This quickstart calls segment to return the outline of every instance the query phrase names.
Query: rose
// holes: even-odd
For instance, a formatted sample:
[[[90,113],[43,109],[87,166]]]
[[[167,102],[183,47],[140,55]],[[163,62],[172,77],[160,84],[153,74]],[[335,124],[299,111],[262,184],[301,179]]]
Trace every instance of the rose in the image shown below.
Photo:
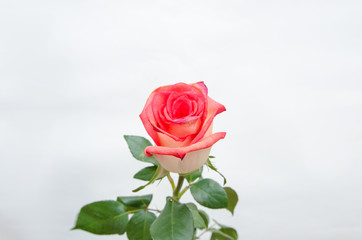
[[[220,132],[212,134],[212,125],[214,117],[218,114],[226,110],[224,106],[208,97],[208,93],[207,88],[203,82],[199,82],[192,84],[179,83],[158,88],[151,93],[145,105],[140,117],[147,132],[155,142],[156,146],[148,146],[145,150],[145,155],[149,157],[153,154],[162,167],[170,172],[183,173],[188,173],[197,170],[207,161],[212,145],[225,137],[226,132]]]

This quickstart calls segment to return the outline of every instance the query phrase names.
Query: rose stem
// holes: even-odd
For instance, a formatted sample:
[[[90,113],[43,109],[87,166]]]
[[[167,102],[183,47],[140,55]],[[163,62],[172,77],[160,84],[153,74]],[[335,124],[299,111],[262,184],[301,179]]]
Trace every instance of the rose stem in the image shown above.
[[[179,191],[180,191],[184,181],[185,177],[186,176],[179,175],[179,177],[177,185],[173,193],[173,199],[177,199],[178,201],[179,197]]]
[[[184,193],[190,188],[191,188],[192,185],[190,183],[190,185],[186,187],[180,192],[179,197],[180,199]]]
[[[170,173],[168,173],[167,176],[168,179],[171,184],[173,192],[175,189],[175,185],[173,180],[171,176],[170,177]]]

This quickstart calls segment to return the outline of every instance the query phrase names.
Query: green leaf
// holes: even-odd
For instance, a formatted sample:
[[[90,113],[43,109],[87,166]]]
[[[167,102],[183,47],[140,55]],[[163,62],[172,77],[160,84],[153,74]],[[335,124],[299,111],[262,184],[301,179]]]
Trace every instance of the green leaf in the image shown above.
[[[125,206],[119,202],[115,201],[99,201],[83,206],[80,211],[74,229],[79,229],[87,231],[96,234],[122,234],[125,232],[128,220],[128,216],[126,212]]]
[[[215,231],[213,230],[211,231],[216,232],[215,236],[219,238],[214,238],[217,239],[230,239],[234,240],[238,239],[238,235],[236,230],[235,229],[225,225],[221,224],[215,220],[214,221],[220,228],[220,229]],[[223,237],[225,238],[222,238]]]
[[[192,240],[194,232],[193,219],[192,214],[189,209],[185,204],[182,204],[175,200],[168,198],[164,209],[157,219],[155,220],[150,229],[152,238],[155,240]]]
[[[142,169],[133,176],[133,178],[145,181],[150,181],[154,175],[157,169],[157,166],[151,166]]]
[[[122,203],[122,204],[126,206],[127,211],[135,210],[136,209],[140,209],[148,207],[152,199],[152,194],[147,194],[149,195],[135,196],[118,197],[117,200],[117,201]]]
[[[206,226],[205,222],[203,218],[200,214],[198,210],[196,205],[192,203],[187,203],[186,205],[189,209],[191,211],[194,223],[194,227],[198,229],[205,229],[206,227]]]
[[[223,227],[225,228],[217,229],[211,229],[211,230],[213,233],[210,240],[236,240],[238,239],[238,235],[236,230],[233,228],[227,227]]]
[[[234,228],[230,228],[231,227],[227,228],[221,228],[220,231],[232,237],[232,238],[236,240],[237,238],[238,240],[238,236],[237,232]]]
[[[147,157],[144,153],[145,148],[148,146],[152,146],[151,142],[145,138],[140,136],[124,135],[124,137],[132,154],[134,158],[143,162],[146,162],[154,164],[154,165],[158,166],[159,164],[155,158],[154,156],[150,157]]]
[[[228,206],[228,201],[226,193],[224,189],[215,181],[211,179],[202,179],[197,182],[193,184],[192,185],[190,189],[192,195],[197,202],[203,206],[214,209],[225,208]]]
[[[208,227],[209,223],[209,218],[208,214],[204,211],[200,209],[198,210],[200,215],[203,219],[205,223],[205,226]]]
[[[223,174],[220,173],[215,166],[211,163],[210,159],[209,158],[207,161],[207,166],[211,169],[218,173],[223,179],[224,181],[223,185],[224,185],[228,182],[227,181]],[[210,156],[208,157],[210,158]]]
[[[164,169],[163,169],[161,165],[159,165],[156,170],[151,180],[146,184],[141,186],[136,189],[133,190],[133,192],[137,192],[141,190],[147,186],[151,184],[157,180],[158,179],[164,177],[167,173],[168,172]]]
[[[201,168],[194,172],[190,174],[185,177],[188,182],[190,183],[196,180],[196,179],[201,177],[202,175],[203,170],[203,166],[201,166]]]
[[[129,240],[152,240],[150,232],[150,227],[155,220],[156,219],[156,215],[154,213],[146,211],[147,210],[141,210],[133,215],[127,225],[127,236]]]
[[[228,210],[232,213],[232,215],[234,214],[234,210],[237,204],[238,200],[238,196],[237,194],[232,188],[228,187],[224,187],[224,189],[227,195],[228,200],[228,204],[227,209]]]

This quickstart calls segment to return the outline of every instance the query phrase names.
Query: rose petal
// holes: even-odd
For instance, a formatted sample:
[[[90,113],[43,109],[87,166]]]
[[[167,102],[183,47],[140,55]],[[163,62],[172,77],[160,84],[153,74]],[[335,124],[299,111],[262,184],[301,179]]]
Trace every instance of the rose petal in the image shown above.
[[[145,127],[148,134],[149,134],[156,144],[156,145],[160,145],[160,141],[157,133],[159,132],[168,136],[176,141],[180,142],[184,141],[187,136],[178,137],[174,135],[171,134],[164,129],[162,128],[166,128],[164,124],[163,123],[161,127],[158,124],[159,119],[160,121],[159,112],[157,112],[157,102],[161,99],[159,98],[164,98],[166,97],[166,93],[159,93],[156,91],[152,92],[146,103],[145,107],[140,115],[140,117]]]
[[[192,111],[192,104],[188,96],[186,95],[182,95],[172,102],[172,117],[175,119],[183,119],[188,116],[189,116],[191,111]]]
[[[155,91],[151,93],[140,115],[139,115],[144,126],[147,132],[151,137],[157,146],[160,143],[157,132],[154,130],[154,126],[151,122],[152,120],[154,124],[155,122],[154,118],[152,114],[152,109],[150,105],[152,102],[153,98],[157,89]],[[151,119],[149,117],[150,115]],[[151,110],[151,114],[150,112]]]
[[[152,107],[152,111],[147,112],[150,114],[153,114],[155,121],[153,124],[154,126],[159,127],[163,130],[166,130],[164,123],[166,119],[166,117],[164,114],[164,108],[165,110],[167,100],[170,94],[168,93],[160,92],[162,93],[156,93],[154,96],[150,107]]]
[[[211,150],[211,147],[203,149],[202,149],[195,151],[189,153],[185,155],[184,159],[180,160],[182,159],[169,155],[159,155],[155,154],[156,158],[163,168],[170,172],[185,174],[190,173],[197,170],[198,169],[207,162],[207,160]]]
[[[208,109],[207,111],[208,113],[200,132],[198,133],[192,141],[191,144],[197,143],[198,141],[204,137],[206,133],[213,121],[216,115],[226,110],[226,108],[221,104],[208,97]]]
[[[201,125],[201,120],[196,117],[195,116],[196,119],[189,118],[189,121],[185,122],[186,123],[174,124],[166,125],[166,130],[171,134],[178,137],[186,137],[191,135],[195,135],[199,130]]]
[[[226,132],[219,132],[213,134],[197,143],[189,146],[177,148],[171,148],[156,146],[150,146],[145,149],[146,156],[150,156],[154,155],[163,168],[169,171],[179,173],[186,173],[194,171],[201,167],[207,160],[211,149],[212,145],[221,139],[225,138]]]
[[[188,146],[176,148],[172,148],[160,146],[150,146],[146,147],[145,151],[145,155],[149,157],[151,157],[153,153],[154,154],[165,155],[170,155],[183,159],[187,153],[198,150],[203,149],[210,147],[219,140],[224,138],[226,134],[226,132],[218,132],[213,134],[194,144]]]
[[[148,130],[145,125],[147,131],[157,145],[161,145],[158,136],[157,132],[165,134],[177,142],[182,142],[191,135],[196,135],[200,128],[200,123],[205,119],[206,113],[202,108],[204,107],[205,96],[200,93],[206,89],[200,90],[200,89],[183,83],[179,83],[169,87],[170,88],[161,87],[152,92],[140,116],[144,124],[148,120],[148,125],[152,125],[152,130]],[[198,107],[200,108],[194,116],[185,116],[184,118],[176,119],[172,119],[172,105],[178,103],[178,100],[184,99],[188,104],[192,104],[187,97],[193,98],[199,102]],[[171,92],[172,88],[174,90],[189,90],[186,92]],[[189,130],[182,133],[186,126],[190,127]],[[201,121],[198,120],[203,112]],[[154,131],[151,136],[150,131]],[[180,130],[174,130],[178,128]]]
[[[147,132],[152,138],[156,145],[164,145],[163,142],[167,143],[166,147],[182,147],[194,144],[211,134],[210,127],[215,116],[219,113],[225,110],[224,106],[207,97],[207,88],[203,82],[199,82],[192,84],[181,83],[160,87],[153,91],[150,95],[140,116],[141,119]],[[192,112],[184,119],[172,119],[167,110],[169,107],[165,101],[171,94],[175,97],[186,94],[196,103],[192,102]],[[189,131],[185,131],[186,124],[190,124]],[[160,98],[156,95],[165,95]],[[153,103],[155,97],[157,100]],[[206,97],[208,101],[204,101]]]
[[[203,83],[205,82],[201,81],[193,84],[189,84],[199,90],[204,96],[207,96],[208,95],[208,91],[207,86]]]

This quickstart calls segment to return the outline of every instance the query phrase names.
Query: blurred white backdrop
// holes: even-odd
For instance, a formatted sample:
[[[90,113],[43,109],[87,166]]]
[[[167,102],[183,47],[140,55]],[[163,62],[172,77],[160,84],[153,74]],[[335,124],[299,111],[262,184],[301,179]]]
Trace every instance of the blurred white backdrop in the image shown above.
[[[80,231],[70,231],[80,207],[93,201],[115,198],[120,195],[132,195],[131,190],[143,183],[132,179],[133,174],[145,165],[132,159],[122,135],[129,134],[147,136],[138,116],[150,92],[158,86],[180,82],[204,81],[208,87],[210,96],[226,106],[227,111],[217,116],[214,125],[215,131],[226,131],[228,136],[213,147],[212,154],[216,156],[215,163],[228,179],[228,184],[237,190],[240,200],[233,217],[224,210],[209,211],[213,218],[236,228],[241,239],[250,240],[356,240],[362,238],[362,8],[362,2],[349,0],[331,1],[238,1],[124,1],[106,0],[40,1],[0,0],[0,240],[49,240],[125,239],[124,236],[96,236]],[[156,193],[153,206],[161,208],[170,189],[166,181],[157,186],[151,186],[140,193]]]

